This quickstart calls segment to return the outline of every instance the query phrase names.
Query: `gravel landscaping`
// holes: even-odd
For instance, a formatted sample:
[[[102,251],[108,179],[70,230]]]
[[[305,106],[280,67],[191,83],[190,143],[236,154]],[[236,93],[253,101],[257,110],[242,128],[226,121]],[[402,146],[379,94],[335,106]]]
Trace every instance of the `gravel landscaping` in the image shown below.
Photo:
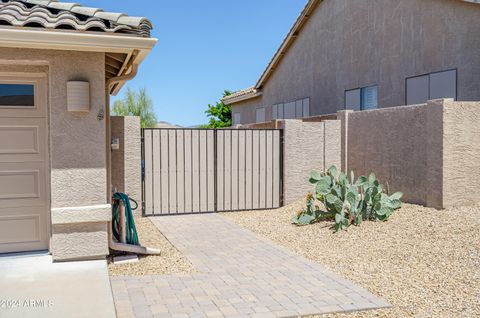
[[[331,227],[333,222],[325,222],[303,227],[297,227],[290,224],[291,217],[303,207],[303,201],[276,210],[223,213],[223,216],[252,231],[265,236],[307,258],[316,262],[387,300],[394,307],[390,309],[344,314],[325,315],[321,317],[480,317],[480,206],[458,208],[441,211],[414,205],[406,204],[392,215],[388,222],[363,222],[360,227],[351,226],[346,232],[334,233]]]
[[[140,243],[144,246],[160,249],[162,254],[158,255],[144,256],[139,257],[139,262],[124,264],[114,264],[110,261],[108,266],[110,275],[114,276],[119,275],[137,276],[150,275],[156,275],[182,273],[189,273],[194,271],[192,264],[163,236],[148,218],[139,218],[135,219],[136,228],[139,236]]]

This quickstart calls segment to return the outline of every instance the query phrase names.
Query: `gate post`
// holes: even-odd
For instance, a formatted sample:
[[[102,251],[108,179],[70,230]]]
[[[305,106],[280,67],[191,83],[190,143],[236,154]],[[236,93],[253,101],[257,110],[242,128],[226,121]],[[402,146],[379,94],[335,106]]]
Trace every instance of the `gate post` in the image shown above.
[[[214,174],[213,172],[214,178],[214,182],[213,180],[214,186],[214,211],[215,213],[218,212],[217,203],[217,130],[215,127],[214,132],[214,159],[213,157],[214,163]]]
[[[145,155],[144,134],[144,128],[141,128],[141,179],[141,188],[142,212],[142,216],[145,217],[145,166]]]

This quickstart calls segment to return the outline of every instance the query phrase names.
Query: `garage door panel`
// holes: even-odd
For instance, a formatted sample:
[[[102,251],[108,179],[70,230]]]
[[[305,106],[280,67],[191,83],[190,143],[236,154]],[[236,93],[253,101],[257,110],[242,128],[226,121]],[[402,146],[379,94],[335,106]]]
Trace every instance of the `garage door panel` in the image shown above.
[[[29,163],[0,163],[0,202],[1,206],[15,207],[28,206],[45,206],[45,202],[47,201],[46,192],[47,185],[46,182],[46,171],[44,162],[33,162]]]
[[[39,177],[40,171],[24,170],[19,170],[17,171],[0,171],[0,199],[9,199],[32,198],[40,198],[40,181]]]
[[[48,237],[46,229],[44,225],[47,220],[44,219],[45,217],[44,207],[26,207],[24,208],[0,208],[0,251],[5,252],[25,251],[42,249],[46,248],[48,241]]]
[[[0,162],[18,162],[41,161],[45,160],[45,148],[46,141],[44,136],[46,135],[46,125],[44,119],[30,118],[16,118],[15,120],[4,118],[0,118]]]

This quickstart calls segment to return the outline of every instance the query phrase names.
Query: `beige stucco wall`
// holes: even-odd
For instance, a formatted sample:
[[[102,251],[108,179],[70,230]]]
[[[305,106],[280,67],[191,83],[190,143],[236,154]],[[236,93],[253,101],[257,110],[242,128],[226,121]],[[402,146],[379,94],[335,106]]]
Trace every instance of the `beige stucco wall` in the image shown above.
[[[125,193],[138,202],[139,206],[135,213],[140,216],[141,212],[141,137],[140,118],[132,116],[123,117],[115,116],[111,118],[111,134],[112,138],[118,138],[120,142],[119,150],[112,150],[112,185],[117,191]]]
[[[480,202],[480,197],[478,191],[480,183],[480,102],[458,102],[446,101],[444,105],[443,122],[444,124],[443,153],[443,204],[445,208],[449,207],[474,204]]]
[[[0,70],[7,71],[47,72],[48,81],[49,137],[50,167],[50,205],[53,216],[51,249],[54,259],[71,259],[85,257],[88,252],[88,246],[92,246],[92,255],[97,257],[108,253],[108,243],[106,239],[106,217],[108,209],[106,184],[105,119],[98,121],[97,116],[105,111],[105,70],[103,53],[45,50],[35,50],[0,48]],[[71,80],[82,80],[90,82],[90,112],[83,114],[75,114],[67,112],[66,99],[66,83]],[[60,247],[59,238],[70,233],[71,229],[65,232],[63,224],[71,224],[71,217],[77,207],[81,211],[78,215],[86,215],[84,207],[91,208],[91,213],[98,214],[93,223],[91,216],[84,220],[80,217],[75,220],[84,232],[90,228],[102,228],[104,233],[101,238],[90,235],[69,235],[68,244],[85,246],[81,252],[74,248]]]
[[[313,187],[309,182],[309,175],[312,170],[323,171],[334,164],[339,168],[341,163],[340,154],[340,121],[336,120],[321,122],[311,122],[307,123],[300,120],[285,120],[279,122],[279,127],[283,129],[284,133],[284,153],[283,157],[284,163],[284,177],[283,184],[284,204],[289,204],[305,196],[309,191],[313,193]]]
[[[361,112],[348,112],[347,144],[342,143],[343,152],[348,155],[342,157],[342,166],[354,171],[357,175],[374,172],[383,183],[389,185],[390,192],[400,191],[405,194],[404,201],[441,209],[448,207],[480,203],[480,198],[475,191],[480,182],[480,102],[456,102],[448,99],[431,101],[424,105],[408,106]]]
[[[262,101],[261,97],[257,97],[243,102],[232,105],[232,114],[239,112],[241,117],[240,120],[240,124],[247,124],[256,122],[256,108],[262,106]],[[271,118],[271,112],[269,116],[266,113],[266,117]]]
[[[480,54],[480,5],[454,0],[354,0],[325,0],[316,9],[294,43],[263,88],[263,96],[254,101],[235,103],[234,109],[266,106],[266,120],[271,119],[271,106],[276,103],[289,102],[301,98],[310,97],[311,115],[334,113],[344,107],[344,90],[378,84],[378,100],[380,107],[391,107],[405,104],[405,79],[411,76],[455,68],[458,68],[458,100],[469,101],[480,101],[480,91],[477,86],[480,81],[480,64],[478,58]],[[245,116],[244,125],[251,117]],[[249,113],[245,108],[242,112]]]
[[[434,198],[428,195],[428,191],[442,191],[437,187],[441,185],[441,177],[436,179],[429,175],[429,170],[441,167],[442,155],[441,143],[442,137],[442,106],[435,103],[425,105],[398,107],[370,111],[348,112],[348,124],[346,158],[347,162],[342,165],[348,171],[354,171],[356,176],[368,175],[373,171],[383,184],[388,184],[390,192],[400,191],[404,192],[404,199],[409,202],[432,206],[441,206],[441,198]],[[436,111],[441,116],[434,116]]]

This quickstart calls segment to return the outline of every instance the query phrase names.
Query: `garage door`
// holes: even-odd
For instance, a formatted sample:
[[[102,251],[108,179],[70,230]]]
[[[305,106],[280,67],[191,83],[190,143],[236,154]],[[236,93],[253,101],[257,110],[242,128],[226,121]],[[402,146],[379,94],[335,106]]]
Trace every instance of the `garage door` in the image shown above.
[[[0,74],[0,253],[28,251],[48,249],[49,233],[48,193],[47,174],[48,153],[47,138],[46,82],[45,77],[31,75],[27,76],[9,76]]]

